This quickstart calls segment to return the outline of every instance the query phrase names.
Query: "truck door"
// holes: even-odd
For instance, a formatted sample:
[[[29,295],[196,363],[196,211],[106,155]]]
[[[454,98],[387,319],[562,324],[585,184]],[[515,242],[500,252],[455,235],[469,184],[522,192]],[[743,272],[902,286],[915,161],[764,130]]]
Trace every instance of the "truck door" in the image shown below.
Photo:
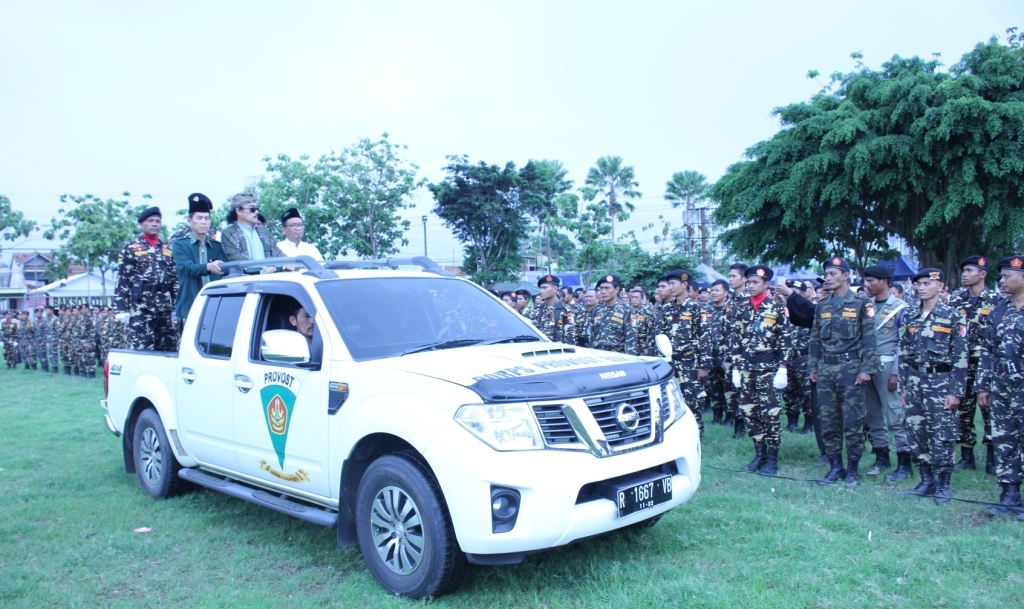
[[[329,362],[329,349],[314,324],[310,340],[311,364],[294,364],[268,361],[263,358],[260,347],[263,332],[272,330],[309,331],[303,312],[315,321],[317,313],[308,294],[302,286],[277,282],[264,282],[255,288],[258,298],[254,327],[246,353],[237,353],[234,358],[236,389],[232,392],[234,438],[240,473],[322,497],[331,497],[339,491],[329,479],[328,415],[329,379],[320,370],[320,362]]]
[[[198,321],[188,318],[179,351],[175,398],[178,417],[179,433],[183,438],[187,450],[201,463],[229,470],[237,469],[232,428],[232,412],[231,393],[234,373],[232,357],[237,337],[243,351],[247,346],[246,331],[238,332],[239,321],[246,295],[238,292],[230,294],[216,294],[207,298]]]

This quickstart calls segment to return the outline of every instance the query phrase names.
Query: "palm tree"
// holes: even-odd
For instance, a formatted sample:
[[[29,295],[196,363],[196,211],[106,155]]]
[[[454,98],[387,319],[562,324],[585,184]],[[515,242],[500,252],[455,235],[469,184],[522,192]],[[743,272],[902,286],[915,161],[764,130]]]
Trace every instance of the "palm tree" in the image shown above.
[[[634,167],[629,166],[623,166],[623,158],[616,156],[605,156],[598,159],[595,167],[591,168],[588,173],[585,184],[592,187],[605,196],[603,203],[607,205],[608,214],[612,221],[611,239],[615,243],[614,223],[616,219],[623,220],[628,219],[629,213],[635,210],[635,206],[626,199],[641,198],[642,194],[634,189],[639,186],[635,179]]]
[[[692,209],[706,197],[711,187],[704,175],[696,171],[688,170],[674,173],[670,181],[666,183],[665,199],[671,202],[673,208],[683,205],[685,209]]]

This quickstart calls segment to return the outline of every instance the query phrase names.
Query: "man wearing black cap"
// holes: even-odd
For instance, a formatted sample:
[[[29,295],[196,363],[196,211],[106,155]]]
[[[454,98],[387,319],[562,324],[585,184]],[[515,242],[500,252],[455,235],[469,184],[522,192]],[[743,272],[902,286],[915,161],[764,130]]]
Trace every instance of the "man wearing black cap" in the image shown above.
[[[1001,487],[1000,505],[989,509],[989,513],[996,514],[1018,513],[1018,521],[1024,521],[1024,505],[1021,498],[1020,487],[1024,477],[1024,356],[1024,255],[1014,255],[999,262],[996,268],[1000,275],[1000,286],[1008,295],[1008,299],[1002,302],[990,313],[982,344],[982,353],[976,391],[979,405],[991,407],[992,441],[995,447],[996,475]]]
[[[184,237],[173,242],[172,249],[177,270],[179,287],[175,307],[175,312],[180,328],[184,325],[185,320],[198,293],[209,281],[218,279],[222,276],[219,263],[227,260],[220,242],[210,236],[212,204],[209,199],[200,193],[195,193],[189,197],[188,217],[189,233]]]
[[[513,306],[516,311],[521,315],[528,318],[528,308],[530,297],[530,293],[525,289],[519,289],[513,292],[513,295],[515,299]]]
[[[138,219],[143,233],[120,251],[117,283],[115,289],[114,304],[119,312],[128,314],[128,336],[130,348],[137,350],[172,351],[177,350],[177,333],[171,319],[178,287],[177,272],[171,245],[160,240],[159,234],[162,223],[162,215],[158,207],[150,207],[141,213]]]
[[[809,327],[796,326],[792,321],[793,311],[787,307],[783,309],[790,322],[793,353],[793,360],[788,369],[788,384],[783,393],[785,404],[785,411],[788,421],[786,431],[794,432],[798,429],[800,414],[804,416],[804,432],[809,433],[813,431],[813,416],[810,395],[810,386],[807,376],[808,347],[810,332]],[[805,288],[802,280],[787,280],[783,282],[777,282],[779,288],[783,285],[798,294]],[[784,305],[787,300],[776,297],[776,302]]]
[[[552,275],[545,275],[538,280],[540,304],[532,309],[529,318],[537,328],[541,330],[550,340],[571,345],[576,344],[576,333],[574,316],[572,310],[562,301],[557,298],[560,279]]]
[[[899,368],[899,348],[900,332],[908,306],[891,292],[892,271],[887,265],[865,267],[862,272],[866,294],[874,299],[876,347],[879,363],[878,369],[872,372],[872,382],[865,386],[865,419],[873,452],[877,459],[867,475],[878,475],[891,466],[888,434],[892,434],[896,446],[898,467],[887,479],[892,483],[910,476],[911,455],[907,432],[904,426],[905,408],[897,391]]]
[[[935,503],[945,503],[951,500],[951,477],[958,422],[957,407],[964,394],[967,371],[967,329],[964,317],[955,309],[941,302],[939,294],[945,280],[943,272],[934,268],[923,268],[913,278],[913,285],[921,304],[921,310],[912,310],[906,315],[904,331],[900,339],[899,381],[907,409],[906,424],[913,460],[919,464],[921,480],[912,493],[922,497],[934,495]]]
[[[285,236],[284,240],[277,242],[277,246],[286,257],[295,257],[301,255],[307,255],[319,261],[323,261],[323,257],[317,248],[311,244],[302,241],[305,224],[296,208],[289,208],[281,217],[281,224]]]
[[[966,258],[960,262],[962,288],[953,293],[946,304],[960,311],[966,320],[968,329],[968,344],[969,356],[967,381],[965,395],[959,406],[959,439],[961,458],[955,465],[955,469],[976,469],[974,450],[977,440],[974,421],[977,401],[975,387],[981,354],[981,343],[988,318],[997,305],[1004,300],[998,293],[985,287],[989,268],[989,261],[986,257],[974,255]],[[986,448],[986,472],[995,475],[995,456],[991,438],[990,408],[981,407],[984,432],[983,443]]]
[[[629,290],[630,322],[636,334],[637,340],[634,350],[628,352],[632,355],[652,356],[657,354],[655,339],[659,327],[658,323],[660,318],[656,313],[654,308],[647,300],[647,293],[641,285],[634,285]]]
[[[621,353],[625,353],[634,348],[636,343],[636,334],[630,323],[630,306],[620,301],[621,280],[617,276],[607,275],[597,281],[597,294],[598,304],[590,313],[590,325],[589,332],[591,348]]]
[[[712,365],[706,386],[713,416],[712,423],[726,424],[732,420],[727,416],[729,405],[734,398],[735,389],[726,377],[725,370],[725,361],[729,355],[728,351],[727,336],[724,326],[726,304],[730,297],[730,284],[724,280],[715,280],[709,289],[710,299],[710,304],[713,308],[711,317],[708,324],[708,331],[712,357]]]
[[[702,437],[704,432],[702,412],[702,400],[705,393],[705,382],[713,365],[709,327],[705,322],[704,309],[700,303],[690,298],[688,286],[693,279],[691,272],[683,270],[674,270],[668,274],[668,287],[672,297],[663,308],[663,323],[662,332],[668,336],[673,348],[672,363],[680,382],[680,388],[687,405],[695,417]]]
[[[825,288],[831,293],[817,303],[810,337],[808,369],[811,382],[817,384],[818,409],[823,442],[830,469],[821,482],[827,484],[843,481],[850,485],[858,485],[860,481],[858,469],[864,446],[863,428],[865,412],[864,385],[871,382],[871,373],[879,369],[875,351],[874,308],[871,299],[850,290],[850,265],[840,257],[833,257],[824,263]],[[843,448],[844,434],[847,448],[847,468],[843,467]]]

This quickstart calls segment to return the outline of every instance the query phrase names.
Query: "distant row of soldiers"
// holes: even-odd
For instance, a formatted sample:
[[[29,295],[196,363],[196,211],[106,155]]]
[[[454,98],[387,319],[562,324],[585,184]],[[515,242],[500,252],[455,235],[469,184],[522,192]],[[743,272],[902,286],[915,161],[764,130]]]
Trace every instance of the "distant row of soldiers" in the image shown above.
[[[87,304],[56,310],[52,307],[38,307],[30,317],[29,311],[6,311],[0,329],[7,369],[16,369],[19,357],[26,370],[35,370],[55,374],[59,373],[61,364],[65,375],[86,378],[95,378],[97,365],[105,360],[110,349],[127,347],[126,325],[117,320],[107,307],[90,308]]]

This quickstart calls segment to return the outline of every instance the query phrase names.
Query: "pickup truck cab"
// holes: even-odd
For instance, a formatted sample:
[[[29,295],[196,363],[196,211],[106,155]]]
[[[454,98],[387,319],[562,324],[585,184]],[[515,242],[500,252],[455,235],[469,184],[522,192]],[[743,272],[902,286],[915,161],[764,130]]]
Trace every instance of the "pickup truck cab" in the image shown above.
[[[532,553],[625,527],[644,527],[692,497],[700,483],[701,450],[697,424],[685,405],[670,365],[660,358],[641,358],[550,342],[526,320],[474,283],[450,276],[427,258],[319,263],[307,257],[264,261],[305,267],[305,271],[243,275],[239,263],[221,265],[233,274],[203,287],[185,321],[178,353],[112,350],[107,362],[106,426],[121,438],[126,472],[137,474],[143,490],[159,500],[182,490],[184,480],[335,530],[339,545],[359,545],[369,569],[386,589],[415,598],[438,596],[459,587],[470,564],[512,564]]]

